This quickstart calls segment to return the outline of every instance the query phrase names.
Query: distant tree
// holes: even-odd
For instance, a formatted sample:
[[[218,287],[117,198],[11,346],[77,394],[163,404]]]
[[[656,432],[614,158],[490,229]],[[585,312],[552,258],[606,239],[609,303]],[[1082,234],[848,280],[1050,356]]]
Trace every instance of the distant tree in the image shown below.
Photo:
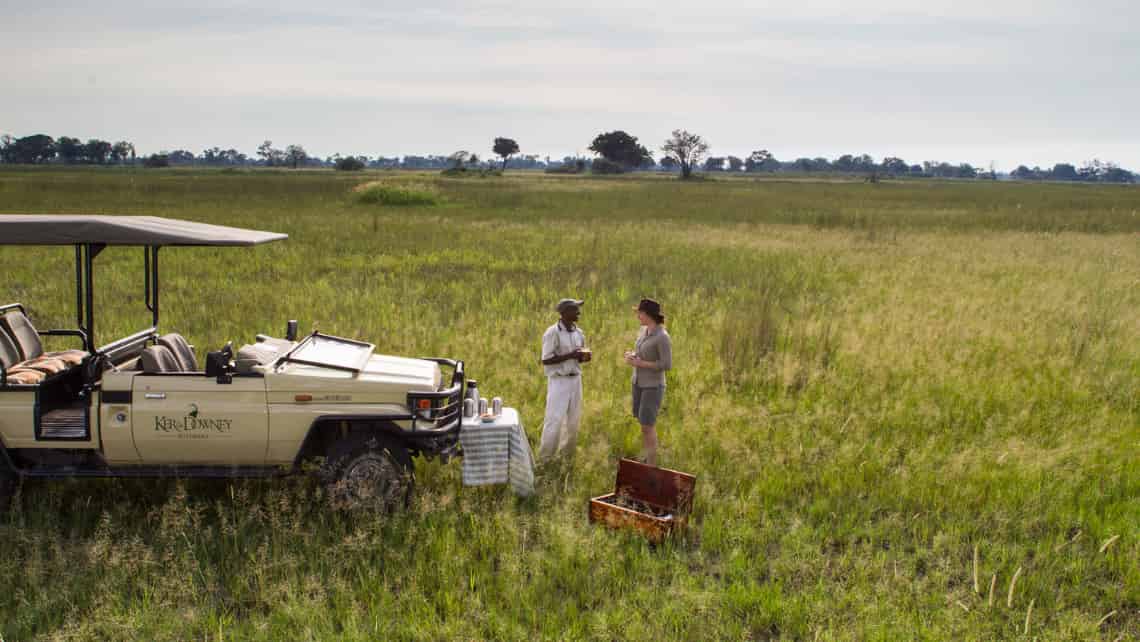
[[[458,170],[462,170],[466,169],[466,165],[471,162],[473,157],[471,153],[464,150],[459,150],[450,155],[447,159],[447,161],[451,169]]]
[[[957,177],[962,178],[978,178],[978,170],[968,163],[961,163],[957,169]]]
[[[510,156],[519,152],[520,150],[518,143],[513,139],[502,137],[496,137],[493,142],[493,152],[502,158],[502,169],[506,169],[508,161]]]
[[[680,169],[682,179],[687,179],[691,176],[693,168],[698,165],[707,153],[709,145],[701,136],[681,129],[673,130],[670,138],[666,140],[661,149],[665,153],[667,158],[673,161]],[[665,166],[664,158],[661,166]]]
[[[710,157],[705,160],[703,168],[706,171],[715,171],[719,172],[724,170],[725,158],[723,157]]]
[[[61,136],[56,142],[56,148],[59,159],[66,164],[71,164],[81,162],[85,154],[83,142],[76,138],[65,136]]]
[[[833,164],[836,170],[843,172],[851,172],[856,171],[856,162],[855,157],[850,154],[844,154],[836,159]]]
[[[620,130],[599,134],[592,142],[589,149],[607,160],[621,165],[628,170],[641,166],[647,158],[652,158],[648,150],[638,142],[638,138]]]
[[[1131,183],[1135,181],[1137,177],[1132,172],[1114,165],[1112,165],[1104,171],[1101,177],[1102,182],[1115,183]]]
[[[132,143],[125,141],[118,141],[112,146],[111,153],[112,162],[121,163],[125,162],[129,159],[133,164],[136,156],[135,149]]]
[[[294,144],[287,146],[284,155],[285,161],[294,169],[305,162],[308,157],[307,153],[302,146]]]
[[[56,156],[55,142],[52,137],[42,134],[37,134],[16,139],[9,138],[4,148],[4,155],[7,162],[26,164],[38,164],[48,162]]]
[[[144,159],[143,164],[144,168],[158,168],[169,167],[170,164],[169,157],[166,153],[159,153],[155,154],[152,154]]]
[[[366,161],[358,157],[348,156],[346,157],[338,158],[334,164],[335,169],[341,171],[358,171],[364,169]]]
[[[90,139],[84,146],[84,155],[86,162],[94,164],[105,164],[109,158],[113,147],[110,142],[98,139]]]
[[[1039,177],[1034,174],[1034,172],[1024,165],[1020,165],[1010,173],[1011,178],[1019,180],[1031,180]]]
[[[199,157],[204,164],[211,165],[217,165],[225,163],[223,153],[220,147],[215,146],[215,147],[204,149],[199,156]]]
[[[421,156],[407,155],[403,157],[402,166],[407,169],[424,169],[435,168],[435,169],[447,167],[453,165],[454,161],[449,157],[437,156]]]
[[[747,172],[764,171],[774,171],[779,167],[779,163],[775,158],[773,154],[765,149],[753,151],[745,161],[745,168]]]
[[[284,161],[285,154],[280,150],[272,147],[272,141],[266,140],[257,148],[257,154],[263,159],[265,166],[274,166],[281,165]]]
[[[909,166],[905,161],[900,158],[894,157],[885,157],[882,162],[882,167],[883,171],[892,176],[896,176],[909,173]]]
[[[1076,181],[1079,177],[1076,169],[1073,165],[1066,163],[1059,163],[1054,165],[1054,166],[1050,172],[1050,178],[1055,180],[1070,181]]]
[[[740,172],[744,164],[743,160],[737,157],[729,155],[727,159],[729,170],[733,172]]]
[[[678,161],[671,156],[663,156],[658,162],[659,166],[666,171],[672,171],[678,167],[679,167]]]
[[[801,157],[792,162],[792,168],[798,171],[807,172],[813,171],[815,167],[815,163],[811,158]]]
[[[186,165],[193,164],[196,160],[195,156],[191,151],[179,149],[169,153],[168,156],[168,160],[171,165]]]

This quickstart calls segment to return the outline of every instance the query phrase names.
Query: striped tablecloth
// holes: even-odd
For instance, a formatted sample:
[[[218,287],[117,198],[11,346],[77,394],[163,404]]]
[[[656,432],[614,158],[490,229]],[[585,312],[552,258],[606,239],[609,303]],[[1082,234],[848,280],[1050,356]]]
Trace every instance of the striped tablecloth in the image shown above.
[[[461,428],[460,439],[463,451],[462,468],[463,485],[470,486],[510,483],[516,495],[529,496],[534,493],[534,459],[530,445],[516,410],[512,408],[503,408],[501,415],[492,422],[483,422],[478,418],[465,418]]]

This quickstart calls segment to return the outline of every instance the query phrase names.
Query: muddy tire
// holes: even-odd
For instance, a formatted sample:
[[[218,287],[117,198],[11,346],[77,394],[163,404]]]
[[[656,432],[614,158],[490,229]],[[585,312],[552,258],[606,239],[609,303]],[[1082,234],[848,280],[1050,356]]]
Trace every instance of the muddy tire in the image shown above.
[[[374,435],[352,435],[340,441],[333,446],[320,470],[320,476],[330,505],[337,510],[383,512],[387,513],[404,509],[410,502],[414,485],[414,467],[408,451],[389,436]]]

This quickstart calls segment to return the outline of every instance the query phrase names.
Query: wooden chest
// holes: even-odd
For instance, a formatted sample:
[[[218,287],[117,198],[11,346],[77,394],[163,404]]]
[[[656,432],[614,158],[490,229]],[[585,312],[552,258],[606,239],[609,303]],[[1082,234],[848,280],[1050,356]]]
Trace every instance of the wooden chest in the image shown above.
[[[589,521],[614,528],[635,530],[653,543],[659,543],[672,534],[686,528],[691,511],[695,484],[695,476],[678,471],[650,466],[628,459],[620,459],[614,492],[593,498],[589,502]]]

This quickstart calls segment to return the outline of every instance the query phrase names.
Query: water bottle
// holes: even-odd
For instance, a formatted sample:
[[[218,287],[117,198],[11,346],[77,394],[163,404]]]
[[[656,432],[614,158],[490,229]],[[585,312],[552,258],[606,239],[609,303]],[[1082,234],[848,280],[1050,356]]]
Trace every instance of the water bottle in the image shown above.
[[[477,386],[477,382],[474,378],[467,381],[467,387],[465,395],[465,398],[474,400],[472,401],[477,404],[480,397]]]

